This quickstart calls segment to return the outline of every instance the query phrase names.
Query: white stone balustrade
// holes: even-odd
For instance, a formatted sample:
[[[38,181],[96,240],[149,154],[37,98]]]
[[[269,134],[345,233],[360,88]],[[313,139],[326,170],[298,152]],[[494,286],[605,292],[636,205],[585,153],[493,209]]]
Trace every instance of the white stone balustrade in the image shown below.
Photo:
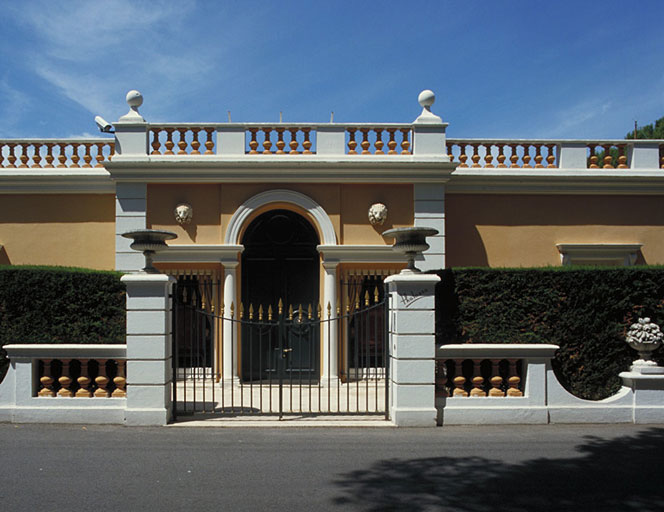
[[[603,400],[595,401],[581,399],[570,394],[558,381],[551,366],[551,361],[558,347],[554,345],[538,344],[451,344],[438,347],[436,357],[439,363],[437,376],[438,384],[436,403],[439,424],[445,425],[462,424],[535,424],[558,423],[658,423],[664,421],[664,373],[646,373],[636,369],[621,373],[623,387],[614,395]],[[481,371],[474,371],[478,362],[486,365],[485,361],[493,367],[489,375],[501,377],[500,370],[495,374],[495,362],[521,362],[521,371],[508,370],[508,378],[517,377],[519,393],[509,393],[513,386],[505,386],[504,379],[498,386],[488,385]],[[477,378],[477,382],[468,383],[468,377],[461,372],[441,376],[441,370],[457,369],[457,365],[473,367],[471,380]],[[444,363],[449,361],[454,361],[454,365]]]
[[[97,139],[0,139],[0,168],[31,169],[66,168],[104,168],[104,162],[110,160],[115,152],[115,144],[113,139]]]
[[[0,385],[0,421],[23,423],[80,423],[123,424],[125,420],[125,374],[126,345],[42,344],[13,344],[4,346],[10,361],[8,372]]]

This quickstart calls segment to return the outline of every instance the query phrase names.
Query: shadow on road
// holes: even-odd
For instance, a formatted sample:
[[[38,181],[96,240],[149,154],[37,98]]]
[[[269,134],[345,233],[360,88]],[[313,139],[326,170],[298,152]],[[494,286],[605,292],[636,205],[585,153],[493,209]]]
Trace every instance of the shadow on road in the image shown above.
[[[516,512],[527,511],[664,511],[663,465],[664,461],[664,429],[653,428],[635,435],[606,440],[587,435],[584,444],[577,447],[581,456],[564,459],[534,459],[521,463],[509,464],[481,457],[440,457],[410,460],[382,460],[367,469],[353,471],[342,475],[335,483],[341,490],[340,496],[335,499],[336,504],[371,511],[408,510],[412,512],[438,510],[481,512],[508,510]]]

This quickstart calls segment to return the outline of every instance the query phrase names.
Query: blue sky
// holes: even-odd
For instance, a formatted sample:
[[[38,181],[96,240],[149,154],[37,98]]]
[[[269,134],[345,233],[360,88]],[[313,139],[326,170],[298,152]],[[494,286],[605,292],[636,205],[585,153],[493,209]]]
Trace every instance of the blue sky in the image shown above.
[[[433,111],[449,123],[449,137],[524,138],[622,138],[636,120],[642,125],[664,116],[664,0],[609,1],[379,1],[204,1],[72,0],[68,1],[0,0],[0,138],[97,136],[94,114],[113,121],[128,110],[123,98],[129,89],[140,89],[145,99],[141,112],[149,122],[224,122],[230,109],[234,122],[278,122],[280,110],[286,122],[328,122],[332,110],[337,122],[411,122],[418,114],[417,94],[427,87],[438,95]]]

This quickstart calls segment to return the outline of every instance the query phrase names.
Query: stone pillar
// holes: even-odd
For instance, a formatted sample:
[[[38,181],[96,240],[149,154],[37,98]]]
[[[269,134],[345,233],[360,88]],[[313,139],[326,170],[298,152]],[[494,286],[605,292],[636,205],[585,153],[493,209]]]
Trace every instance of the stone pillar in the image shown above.
[[[389,355],[390,381],[389,385],[390,399],[389,411],[392,422],[398,426],[433,427],[437,425],[437,411],[435,405],[435,306],[434,290],[436,283],[440,280],[439,276],[414,273],[402,274],[387,277],[389,300]]]
[[[222,378],[225,380],[230,379],[235,380],[239,380],[238,369],[238,352],[237,348],[238,334],[237,323],[226,320],[222,320],[222,337],[223,363]],[[224,311],[223,318],[231,318],[230,308],[233,304],[236,318],[238,314],[238,305],[236,301],[237,293],[237,271],[238,261],[228,261],[224,260],[222,263],[224,268],[224,286],[223,291]]]
[[[127,387],[127,397],[126,420],[127,425],[164,425],[170,420],[172,409],[172,289],[176,279],[162,274],[135,273],[124,275],[121,279],[126,286],[127,294],[127,365],[126,369]]]
[[[336,385],[338,378],[338,362],[339,358],[338,349],[338,320],[334,320],[337,316],[336,310],[337,306],[337,270],[338,262],[323,262],[323,267],[325,272],[324,281],[324,297],[322,307],[321,320],[324,320],[323,327],[323,351],[321,375],[321,383],[325,386],[328,382],[332,385]],[[330,307],[329,311],[331,315],[328,318],[328,303]]]
[[[664,422],[664,367],[643,365],[641,366],[635,363],[628,372],[623,372],[619,374],[623,382],[624,386],[631,388],[633,399],[633,410],[632,419],[633,423],[639,424],[660,423]]]

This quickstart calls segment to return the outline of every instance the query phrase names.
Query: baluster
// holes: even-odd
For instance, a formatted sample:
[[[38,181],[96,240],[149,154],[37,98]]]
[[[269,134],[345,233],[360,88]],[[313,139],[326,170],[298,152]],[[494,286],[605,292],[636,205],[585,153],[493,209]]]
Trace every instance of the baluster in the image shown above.
[[[298,154],[299,143],[297,139],[298,128],[294,127],[288,129],[290,134],[290,140],[289,145],[290,149],[289,154]]]
[[[535,144],[536,154],[535,159],[536,165],[535,163],[535,168],[543,168],[544,166],[542,165],[543,157],[541,154],[541,144]]]
[[[177,130],[179,134],[179,138],[178,145],[179,150],[177,154],[179,155],[183,154],[187,154],[186,150],[188,145],[186,141],[186,138],[187,128],[178,128]]]
[[[42,387],[38,393],[38,397],[55,397],[56,393],[53,387],[54,380],[51,374],[51,359],[43,360],[44,374],[39,379]]]
[[[460,153],[459,157],[460,163],[459,168],[467,168],[468,166],[466,162],[467,162],[468,157],[466,154],[466,150],[467,144],[465,143],[459,143]]]
[[[153,155],[160,155],[161,153],[160,149],[161,145],[159,138],[160,130],[159,128],[153,128],[150,130],[152,134],[152,141],[151,146],[154,150],[150,153]]]
[[[546,159],[548,163],[547,168],[556,168],[555,161],[556,158],[554,154],[554,150],[555,144],[547,144],[546,146],[548,151],[548,155]]]
[[[511,152],[510,160],[511,162],[510,168],[517,168],[519,167],[518,162],[519,159],[517,151],[517,144],[510,144]]]
[[[80,161],[80,157],[78,154],[79,149],[79,145],[78,143],[74,143],[72,144],[71,145],[72,149],[71,162],[72,162],[70,166],[72,168],[79,168],[78,162]]]
[[[604,150],[604,155],[603,168],[606,169],[614,169],[613,163],[612,160],[613,160],[610,152],[611,148],[611,144],[607,144],[602,146]]]
[[[58,168],[63,168],[67,167],[66,164],[67,157],[66,152],[66,148],[68,144],[64,143],[59,143],[61,144],[58,144],[59,149],[58,162],[59,160]]]
[[[286,144],[284,140],[283,141],[283,136],[285,129],[284,127],[277,127],[276,130],[278,139],[276,143],[277,151],[276,149],[276,154],[285,154],[284,147],[285,149]]]
[[[206,150],[205,150],[204,154],[208,155],[210,154],[214,154],[213,151],[214,145],[213,138],[213,134],[215,130],[213,127],[208,127],[203,129],[206,133],[206,139],[205,146]]]
[[[618,168],[621,169],[625,169],[629,168],[627,165],[627,156],[625,155],[625,151],[626,145],[624,144],[619,144],[618,147],[619,154],[618,159]]]
[[[88,370],[89,360],[81,360],[81,374],[78,378],[77,381],[79,385],[79,389],[75,392],[75,397],[88,397],[88,398],[93,396],[92,392],[89,388],[91,381],[88,374]]]
[[[360,130],[362,134],[363,138],[363,139],[360,145],[362,148],[361,154],[371,154],[370,150],[369,152],[370,143],[368,139],[369,131],[371,131],[367,128],[361,128]]]
[[[453,148],[454,144],[448,142],[447,147],[448,156],[450,163],[454,163],[454,159]]]
[[[445,365],[445,361],[440,359],[436,361],[435,378],[436,387],[435,390],[435,395],[438,397],[448,397],[449,395],[446,386],[447,378]]]
[[[106,366],[107,360],[103,359],[98,361],[98,375],[95,379],[95,381],[97,388],[94,393],[94,396],[100,398],[107,398],[111,396],[110,392],[107,388],[110,381],[107,375]]]
[[[494,168],[494,165],[492,164],[493,158],[493,154],[492,156],[491,149],[492,145],[490,144],[484,144],[484,147],[486,151],[484,161],[485,159],[485,163],[484,167],[487,168]]]
[[[509,387],[507,390],[507,396],[516,397],[524,396],[523,395],[522,391],[518,388],[521,380],[517,373],[516,364],[518,360],[510,359],[509,362],[509,372],[508,383]]]
[[[495,359],[491,361],[492,367],[490,380],[491,388],[488,393],[490,397],[501,397],[505,396],[505,394],[501,387],[503,379],[500,375],[499,365],[501,360]]]
[[[96,144],[97,148],[96,159],[97,163],[95,166],[96,168],[103,167],[104,154],[103,153],[105,143],[98,143]]]
[[[454,387],[453,396],[456,397],[468,397],[468,392],[464,389],[464,385],[466,380],[462,373],[462,366],[463,360],[458,359],[454,361],[455,365],[455,376],[453,380]]]
[[[116,387],[111,396],[117,398],[126,397],[126,393],[125,386],[126,388],[125,366],[126,362],[123,360],[117,360],[117,376],[113,380]]]
[[[251,138],[249,144],[250,149],[249,154],[258,154],[258,153],[257,149],[259,144],[257,140],[257,136],[258,128],[248,128],[249,131],[251,135]]]
[[[388,148],[388,154],[392,155],[397,154],[396,150],[397,144],[395,137],[396,129],[394,128],[389,128],[387,129],[389,136],[389,140],[387,144]]]
[[[302,144],[304,149],[302,154],[313,154],[311,150],[312,144],[310,140],[310,134],[311,128],[306,127],[308,128],[302,128],[302,132],[304,133],[304,140]]]
[[[29,161],[28,150],[29,144],[19,144],[21,148],[21,154],[20,159],[21,163],[18,168],[28,168],[27,162]]]
[[[504,154],[504,144],[500,143],[499,145],[498,143],[498,154],[497,158],[498,162],[497,168],[504,168],[508,167],[505,164],[506,157]]]
[[[598,159],[598,157],[595,152],[596,150],[596,145],[594,144],[589,144],[588,147],[590,149],[589,168],[596,169],[600,167],[597,165]]]
[[[33,147],[34,151],[32,160],[33,162],[32,168],[40,168],[42,167],[40,163],[41,161],[41,157],[40,152],[41,148],[41,144],[33,144]]]
[[[115,143],[113,142],[109,142],[108,145],[110,149],[108,160],[110,161],[112,157],[115,153]]]
[[[15,155],[15,150],[16,144],[14,143],[8,143],[9,152],[8,157],[9,165],[6,167],[10,168],[14,168],[16,167],[15,163],[17,159]]]
[[[191,144],[192,150],[190,154],[193,155],[199,155],[201,154],[199,150],[200,145],[201,145],[198,139],[198,135],[202,128],[196,127],[192,128],[191,127],[192,136],[192,140]]]
[[[479,144],[472,144],[473,152],[471,159],[473,163],[470,168],[477,168],[481,167],[479,164],[480,157],[478,152],[478,148]]]
[[[402,135],[402,139],[401,146],[402,149],[401,154],[407,155],[411,154],[410,149],[409,151],[410,145],[409,136],[410,132],[410,128],[401,128],[400,131]]]
[[[263,154],[270,154],[272,153],[270,149],[272,145],[272,143],[270,139],[270,134],[272,130],[270,127],[266,127],[262,129],[262,130],[264,134],[263,149],[264,147]]]
[[[349,137],[348,148],[349,149],[348,154],[356,155],[357,153],[358,152],[354,149],[357,147],[357,143],[355,140],[355,136],[356,128],[347,128],[347,132],[349,133]]]
[[[471,380],[473,387],[470,392],[470,397],[485,397],[486,393],[481,387],[485,379],[481,375],[481,360],[477,359],[473,361],[473,376]]]
[[[52,143],[47,143],[45,144],[46,148],[46,153],[45,157],[46,163],[45,168],[54,168],[53,163],[54,159],[53,152],[53,148],[54,144]]]
[[[174,155],[173,149],[174,147],[173,136],[174,128],[167,128],[163,129],[165,130],[167,137],[165,143],[166,151],[163,153],[166,155]]]
[[[383,150],[384,144],[382,140],[382,134],[383,130],[378,128],[377,127],[374,131],[376,135],[376,140],[374,145],[375,147],[375,154],[379,154],[381,155],[385,154]]]
[[[62,360],[62,375],[58,380],[61,386],[60,390],[58,391],[57,395],[61,397],[73,397],[73,392],[69,388],[72,382],[72,380],[69,375],[70,371],[70,360]]]
[[[529,151],[530,151],[530,145],[523,144],[525,145],[522,146],[524,151],[523,156],[523,168],[533,168],[530,164],[531,158]]]
[[[91,150],[92,144],[90,143],[84,143],[85,152],[84,153],[83,159],[85,163],[82,167],[85,168],[90,168],[92,167],[91,163],[92,159]]]
[[[5,167],[4,162],[5,158],[4,155],[4,147],[8,147],[4,144],[0,144],[0,168],[1,168]]]

